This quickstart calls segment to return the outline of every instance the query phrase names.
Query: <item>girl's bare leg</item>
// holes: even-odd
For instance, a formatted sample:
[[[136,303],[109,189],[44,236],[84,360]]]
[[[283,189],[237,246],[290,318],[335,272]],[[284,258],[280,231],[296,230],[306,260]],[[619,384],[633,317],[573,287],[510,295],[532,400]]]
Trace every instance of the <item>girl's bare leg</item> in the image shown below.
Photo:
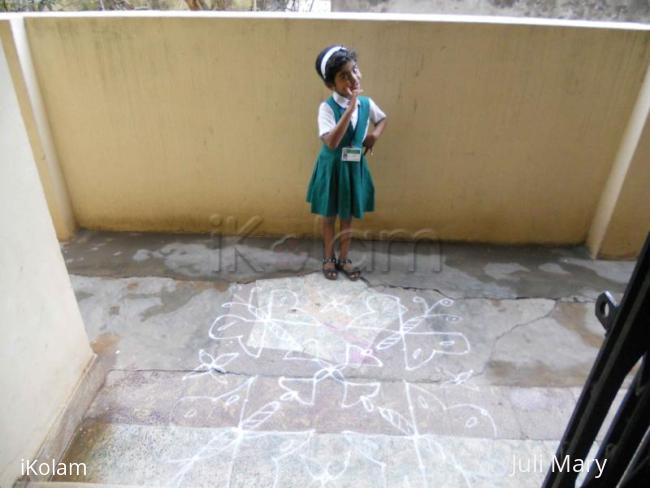
[[[324,249],[324,258],[328,258],[334,256],[335,223],[336,217],[322,217],[322,230]],[[335,263],[329,262],[323,265],[324,270],[335,270]]]
[[[341,219],[340,222],[340,226],[339,255],[340,259],[346,259],[348,254],[351,240],[351,230],[352,219],[350,218],[345,220]]]
[[[352,218],[344,219],[346,220],[341,219],[340,246],[339,259],[344,260],[347,258],[351,242],[352,230]],[[350,272],[355,268],[351,263],[345,263],[343,267],[345,271]],[[355,278],[360,274],[356,272],[352,277]]]

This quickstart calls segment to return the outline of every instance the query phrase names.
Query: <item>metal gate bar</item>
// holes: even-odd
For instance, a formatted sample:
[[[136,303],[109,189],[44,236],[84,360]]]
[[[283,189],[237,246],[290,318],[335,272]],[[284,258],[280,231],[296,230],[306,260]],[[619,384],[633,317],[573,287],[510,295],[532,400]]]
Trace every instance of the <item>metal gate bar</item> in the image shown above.
[[[650,349],[650,233],[646,240],[620,305],[616,305],[610,294],[606,292],[600,295],[596,303],[596,315],[606,329],[605,339],[595,361],[556,453],[556,459],[561,463],[568,455],[570,461],[576,459],[585,460],[609,410],[625,378],[635,365],[641,360],[640,368],[603,441],[596,457],[601,463],[607,460],[601,477],[597,478],[594,469],[590,471],[582,487],[613,487],[618,485],[627,472],[626,486],[632,487],[648,470],[650,456],[647,438],[642,445],[642,440],[650,424],[650,367],[648,358]],[[560,470],[557,463],[552,463],[543,484],[544,488],[574,487],[578,472],[570,469]]]

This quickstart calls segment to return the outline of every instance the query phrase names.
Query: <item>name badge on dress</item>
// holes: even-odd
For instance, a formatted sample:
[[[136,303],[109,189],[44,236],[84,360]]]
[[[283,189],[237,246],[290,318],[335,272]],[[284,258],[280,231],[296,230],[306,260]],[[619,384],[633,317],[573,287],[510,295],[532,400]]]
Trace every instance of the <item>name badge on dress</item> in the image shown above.
[[[351,147],[344,147],[342,150],[342,161],[347,162],[360,162],[362,153],[361,148]]]

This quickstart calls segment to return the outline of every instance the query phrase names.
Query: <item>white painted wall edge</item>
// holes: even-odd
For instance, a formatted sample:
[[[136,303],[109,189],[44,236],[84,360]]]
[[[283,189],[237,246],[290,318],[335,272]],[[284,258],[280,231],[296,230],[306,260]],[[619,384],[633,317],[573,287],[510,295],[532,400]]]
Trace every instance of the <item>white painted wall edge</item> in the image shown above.
[[[31,112],[43,154],[33,154],[36,160],[42,159],[39,170],[40,176],[44,187],[51,190],[45,193],[49,201],[50,212],[56,212],[58,215],[52,215],[58,239],[70,239],[74,234],[76,225],[67,186],[59,162],[51,131],[49,122],[32,59],[29,43],[24,23],[24,15],[15,15],[10,18],[11,30],[14,44],[27,94]]]
[[[93,353],[83,371],[78,381],[48,429],[47,433],[34,458],[44,460],[62,460],[68,448],[72,442],[86,412],[105,380],[107,372],[107,364],[97,354]],[[42,477],[41,481],[49,480],[49,477]]]
[[[609,175],[594,214],[586,242],[592,258],[596,258],[600,251],[623,187],[631,163],[640,140],[643,129],[650,116],[650,65],[648,65],[640,91],[626,128]]]
[[[650,31],[650,24],[627,22],[597,21],[559,19],[464,15],[422,14],[375,13],[336,12],[326,13],[292,12],[282,12],[214,11],[143,11],[46,12],[17,14],[4,14],[5,16],[12,15],[43,18],[50,17],[81,17],[85,18],[96,17],[120,17],[125,18],[132,17],[141,18],[146,17],[169,18],[226,18],[259,19],[269,18],[303,19],[385,21],[444,23],[467,23],[513,25],[564,27],[574,27]]]
[[[55,233],[38,173],[13,78],[3,45],[0,54],[0,151],[3,156],[0,167],[0,267],[3,271],[0,277],[0,330],[3,336],[0,346],[0,408],[2,414],[0,425],[0,485],[9,487],[21,472],[20,461],[36,453],[69,400],[93,355]],[[9,22],[3,21],[3,42],[9,31]]]

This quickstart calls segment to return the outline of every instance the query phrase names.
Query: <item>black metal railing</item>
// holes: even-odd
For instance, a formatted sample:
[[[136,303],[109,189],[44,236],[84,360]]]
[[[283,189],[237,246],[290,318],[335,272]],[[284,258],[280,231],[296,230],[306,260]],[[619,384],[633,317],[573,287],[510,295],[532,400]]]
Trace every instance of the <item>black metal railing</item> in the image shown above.
[[[590,488],[601,487],[625,487],[650,486],[650,322],[650,232],[621,301],[619,306],[608,292],[602,293],[596,303],[596,315],[606,330],[605,338],[570,420],[544,482],[543,488],[557,488],[574,487],[579,472],[569,469],[559,469],[560,465],[570,467],[574,459],[585,460],[614,400],[626,377],[638,363],[638,369],[624,399],[618,409],[594,459],[603,470],[589,470],[582,486]]]

